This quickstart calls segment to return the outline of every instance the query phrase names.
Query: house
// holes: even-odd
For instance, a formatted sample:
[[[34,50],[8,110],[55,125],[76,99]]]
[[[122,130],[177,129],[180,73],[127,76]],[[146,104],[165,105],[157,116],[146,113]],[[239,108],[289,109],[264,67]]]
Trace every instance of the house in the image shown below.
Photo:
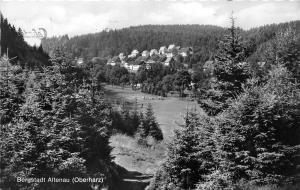
[[[262,68],[266,65],[266,62],[257,62],[257,65]]]
[[[126,61],[123,61],[120,66],[125,68],[128,69],[129,65]]]
[[[110,65],[115,66],[116,64],[121,62],[120,58],[118,57],[120,56],[116,56],[108,60],[107,65]]]
[[[174,62],[174,61],[173,57],[168,57],[164,62],[165,67],[166,66],[170,66],[170,64]]]
[[[151,64],[155,63],[155,61],[151,59],[149,60],[147,60],[146,63],[151,65]]]
[[[160,46],[159,53],[161,55],[165,55],[165,54],[167,50],[166,46],[162,46],[161,48]]]
[[[167,58],[170,58],[176,56],[178,54],[178,50],[175,48],[171,49],[168,49],[166,53]]]
[[[193,54],[193,49],[190,47],[184,47],[186,48],[182,48],[179,50],[179,54],[183,57],[186,57],[192,54]]]
[[[158,51],[156,49],[152,49],[151,51],[150,49],[150,56],[153,56],[158,54]]]
[[[148,57],[150,54],[148,50],[144,50],[142,53],[143,58],[144,57]]]
[[[119,55],[119,59],[123,62],[125,60],[126,56],[125,57],[124,53],[120,53]]]
[[[135,50],[132,51],[130,55],[127,56],[130,58],[132,57],[132,58],[137,56],[139,53],[139,51],[135,49]]]
[[[133,65],[129,65],[129,71],[133,72],[137,72],[141,65],[135,64],[131,64]]]
[[[83,58],[78,58],[76,62],[78,66],[79,65],[82,65],[84,63]]]
[[[173,57],[178,54],[178,50],[176,46],[173,44],[169,45],[169,46],[166,52],[167,59],[168,58]]]
[[[168,46],[168,50],[172,50],[172,49],[176,48],[175,44],[171,44]]]

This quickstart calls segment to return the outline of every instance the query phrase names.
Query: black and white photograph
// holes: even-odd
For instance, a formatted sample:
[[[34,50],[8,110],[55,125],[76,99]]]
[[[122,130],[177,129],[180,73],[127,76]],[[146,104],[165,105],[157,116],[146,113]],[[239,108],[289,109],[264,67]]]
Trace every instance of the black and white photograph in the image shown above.
[[[0,190],[300,190],[300,0],[61,0],[0,0]]]

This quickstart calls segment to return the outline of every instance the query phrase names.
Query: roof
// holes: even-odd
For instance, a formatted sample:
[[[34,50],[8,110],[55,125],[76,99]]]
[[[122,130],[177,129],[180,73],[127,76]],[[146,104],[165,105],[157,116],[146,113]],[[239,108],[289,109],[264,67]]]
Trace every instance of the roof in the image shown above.
[[[151,63],[155,63],[155,61],[150,59],[151,60],[149,60],[145,63],[153,64]]]
[[[168,49],[165,47],[167,46],[163,46],[161,47],[160,47],[159,51]]]
[[[138,54],[139,52],[139,51],[135,49],[130,53],[133,54]]]
[[[168,46],[168,50],[175,48],[175,44],[171,44]]]

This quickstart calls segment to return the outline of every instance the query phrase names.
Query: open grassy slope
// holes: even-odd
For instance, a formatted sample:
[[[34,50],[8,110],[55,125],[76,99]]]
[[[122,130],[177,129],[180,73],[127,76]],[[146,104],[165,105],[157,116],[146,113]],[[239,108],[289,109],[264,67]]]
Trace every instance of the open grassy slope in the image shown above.
[[[110,142],[112,147],[114,147],[112,154],[115,156],[115,162],[119,165],[130,171],[137,171],[146,174],[154,174],[159,165],[163,162],[166,156],[166,150],[168,142],[172,139],[173,131],[180,128],[183,123],[183,118],[186,112],[186,109],[196,109],[199,113],[201,110],[195,101],[193,102],[182,99],[172,97],[168,98],[163,98],[156,96],[142,93],[139,91],[134,91],[129,88],[123,88],[116,86],[107,85],[105,88],[105,95],[107,100],[111,102],[114,101],[124,101],[137,102],[138,106],[142,110],[146,108],[148,103],[151,103],[157,120],[163,133],[164,139],[161,143],[156,144],[151,147],[143,147],[137,144],[134,138],[124,135],[118,134],[111,137]]]

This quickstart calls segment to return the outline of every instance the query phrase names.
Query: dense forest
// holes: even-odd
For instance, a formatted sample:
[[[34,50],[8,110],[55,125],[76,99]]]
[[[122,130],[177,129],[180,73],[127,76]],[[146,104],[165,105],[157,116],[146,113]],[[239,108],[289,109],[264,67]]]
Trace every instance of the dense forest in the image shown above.
[[[23,33],[21,29],[19,28],[18,30],[12,25],[8,22],[8,20],[1,15],[0,17],[1,19],[1,48],[2,50],[1,55],[5,55],[8,51],[8,56],[15,59],[10,60],[12,64],[17,64],[23,67],[26,65],[31,68],[44,66],[49,65],[49,57],[47,53],[41,48],[43,47],[32,47],[27,44],[24,40]]]

